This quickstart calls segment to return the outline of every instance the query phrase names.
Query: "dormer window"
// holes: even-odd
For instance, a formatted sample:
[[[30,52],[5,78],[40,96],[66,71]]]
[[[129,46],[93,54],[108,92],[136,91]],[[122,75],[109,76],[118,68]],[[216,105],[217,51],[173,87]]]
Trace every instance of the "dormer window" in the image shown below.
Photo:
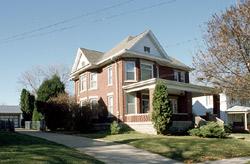
[[[149,53],[150,53],[150,47],[148,47],[144,46],[144,52]]]

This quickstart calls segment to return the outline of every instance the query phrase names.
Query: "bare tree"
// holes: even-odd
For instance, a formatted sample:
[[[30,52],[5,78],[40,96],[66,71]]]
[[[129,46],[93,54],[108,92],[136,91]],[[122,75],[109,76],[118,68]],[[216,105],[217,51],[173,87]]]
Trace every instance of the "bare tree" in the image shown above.
[[[240,98],[249,98],[250,96],[250,36],[250,0],[242,0],[236,4],[238,5],[233,5],[223,13],[221,15],[213,14],[212,19],[207,22],[207,29],[205,30],[203,35],[204,45],[199,45],[198,51],[193,57],[193,63],[196,68],[196,72],[197,80],[203,82],[212,84],[216,89],[217,92],[221,92],[224,91],[234,96],[238,96]]]
[[[52,76],[56,74],[64,84],[66,88],[69,87],[69,80],[68,82],[70,70],[68,65],[60,63],[60,64],[49,65],[48,67],[44,67],[39,65],[34,66],[30,69],[29,69],[22,73],[18,80],[18,82],[21,86],[21,87],[26,89],[30,91],[33,95],[37,96],[37,93],[38,89],[44,80],[52,78]]]

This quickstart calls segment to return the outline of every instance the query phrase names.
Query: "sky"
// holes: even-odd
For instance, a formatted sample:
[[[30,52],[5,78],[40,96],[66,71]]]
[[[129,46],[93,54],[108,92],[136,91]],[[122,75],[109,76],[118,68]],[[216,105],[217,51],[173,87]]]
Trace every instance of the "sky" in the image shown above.
[[[231,5],[235,5],[235,0],[87,0],[76,0],[72,1],[66,0],[45,0],[41,1],[27,0],[23,1],[17,0],[10,0],[6,1],[1,1],[0,8],[0,73],[1,77],[0,88],[0,105],[19,105],[22,86],[18,85],[18,80],[23,72],[30,69],[34,66],[39,65],[45,67],[55,64],[61,63],[66,64],[71,68],[75,58],[78,47],[104,52],[109,50],[130,35],[135,36],[149,29],[152,31],[168,55],[173,57],[189,66],[192,66],[192,55],[197,49],[198,42],[202,42],[202,32],[206,27],[205,22],[211,19],[212,15],[215,13],[219,14]],[[74,89],[72,86],[72,93],[74,93]]]

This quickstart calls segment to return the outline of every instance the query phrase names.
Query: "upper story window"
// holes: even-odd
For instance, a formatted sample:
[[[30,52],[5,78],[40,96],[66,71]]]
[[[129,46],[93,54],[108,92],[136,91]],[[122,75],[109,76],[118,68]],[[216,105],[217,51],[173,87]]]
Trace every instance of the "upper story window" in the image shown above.
[[[97,89],[97,73],[91,73],[90,76],[90,89]]]
[[[113,70],[112,72],[112,67],[109,67],[108,70],[108,85],[112,85],[112,83],[113,77],[112,79],[113,75],[112,74]]]
[[[150,53],[150,47],[148,47],[144,46],[144,52],[149,53]]]
[[[87,85],[86,87],[86,82],[87,78],[86,75],[82,75],[84,76],[81,76],[81,91],[86,91]]]
[[[141,80],[145,80],[153,78],[153,65],[151,64],[141,64],[141,69],[140,67],[141,71]]]
[[[125,65],[125,80],[130,81],[135,81],[135,62],[126,62]]]
[[[176,70],[174,73],[174,79],[175,81],[179,81],[179,74]]]
[[[185,82],[185,74],[186,73],[182,72],[180,74],[180,82]]]

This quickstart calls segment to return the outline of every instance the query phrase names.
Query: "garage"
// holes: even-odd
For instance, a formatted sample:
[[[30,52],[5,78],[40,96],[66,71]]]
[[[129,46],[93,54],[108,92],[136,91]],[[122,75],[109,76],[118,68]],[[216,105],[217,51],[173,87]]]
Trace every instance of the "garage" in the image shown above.
[[[21,118],[22,112],[19,106],[7,106],[4,105],[0,106],[0,120],[3,121],[7,121],[9,120],[14,122],[14,127],[17,128],[21,127]]]

